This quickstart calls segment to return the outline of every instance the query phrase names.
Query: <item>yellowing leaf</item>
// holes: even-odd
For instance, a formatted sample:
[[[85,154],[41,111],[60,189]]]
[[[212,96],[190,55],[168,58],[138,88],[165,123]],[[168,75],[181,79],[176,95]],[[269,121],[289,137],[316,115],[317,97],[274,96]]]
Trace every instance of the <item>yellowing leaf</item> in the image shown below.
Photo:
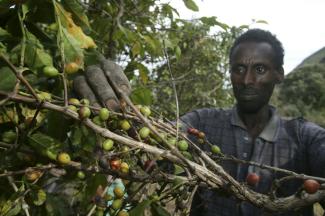
[[[62,24],[67,30],[69,34],[77,40],[80,44],[80,48],[94,48],[97,46],[96,45],[92,38],[86,35],[81,28],[74,23],[71,13],[67,12],[60,4],[56,3],[55,7],[56,6],[59,17]]]
[[[64,44],[65,61],[69,63],[71,62],[75,62],[81,68],[83,68],[84,60],[84,54],[82,49],[78,40],[76,40],[64,27],[62,33],[62,37]]]
[[[140,54],[141,48],[141,44],[137,41],[136,41],[132,48],[132,53],[133,57],[134,57],[139,54]]]
[[[39,206],[41,206],[46,200],[46,192],[44,190],[40,189],[35,193],[31,193],[32,195],[34,205]]]
[[[73,16],[77,21],[77,23],[82,25],[83,26],[87,26],[85,27],[90,28],[90,26],[88,18],[85,13],[85,9],[78,0],[63,0],[62,3],[66,9],[68,9],[73,15]]]
[[[17,108],[6,108],[6,110],[5,111],[0,113],[0,124],[9,122],[14,121],[12,122],[18,123],[18,115],[16,109]]]
[[[31,109],[26,107],[21,104],[20,105],[22,112],[22,114],[26,119],[31,118],[33,118],[37,110],[35,109]],[[36,121],[38,125],[45,117],[45,114],[43,112],[39,112],[36,118]]]

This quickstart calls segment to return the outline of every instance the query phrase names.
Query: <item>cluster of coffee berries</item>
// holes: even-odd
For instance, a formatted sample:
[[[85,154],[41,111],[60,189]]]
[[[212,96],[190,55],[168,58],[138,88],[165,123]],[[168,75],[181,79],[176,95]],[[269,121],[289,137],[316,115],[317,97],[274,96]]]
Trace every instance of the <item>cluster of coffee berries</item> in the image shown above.
[[[113,183],[108,189],[104,196],[96,195],[94,201],[97,205],[96,211],[96,215],[100,216],[105,214],[106,212],[110,215],[123,216],[128,216],[129,214],[127,210],[127,206],[125,202],[127,197],[126,189],[125,186],[122,181],[118,180]]]

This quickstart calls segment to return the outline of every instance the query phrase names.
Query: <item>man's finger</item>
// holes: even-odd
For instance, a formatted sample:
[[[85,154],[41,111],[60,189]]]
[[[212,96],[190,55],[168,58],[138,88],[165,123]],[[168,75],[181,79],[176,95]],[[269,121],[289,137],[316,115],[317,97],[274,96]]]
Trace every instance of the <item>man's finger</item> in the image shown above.
[[[100,67],[96,65],[91,65],[93,66],[88,66],[85,71],[87,80],[91,88],[94,92],[100,101],[105,104],[108,108],[115,110],[117,110],[119,107],[118,101],[116,96],[113,90],[110,86],[107,80],[105,75]]]
[[[79,97],[88,99],[93,106],[97,106],[100,107],[100,105],[97,100],[95,95],[94,94],[92,90],[88,84],[85,78],[85,77],[80,75],[75,78],[74,77],[73,84],[73,89],[77,94]]]
[[[101,64],[102,68],[108,77],[115,83],[116,83],[121,90],[128,95],[131,93],[131,87],[129,81],[124,73],[122,68],[114,62],[110,60],[101,60]]]

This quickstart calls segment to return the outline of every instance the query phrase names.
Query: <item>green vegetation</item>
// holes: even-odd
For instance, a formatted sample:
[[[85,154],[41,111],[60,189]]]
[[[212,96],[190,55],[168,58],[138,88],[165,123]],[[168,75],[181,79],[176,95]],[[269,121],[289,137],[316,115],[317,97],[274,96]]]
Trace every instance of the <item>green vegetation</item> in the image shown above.
[[[325,127],[325,53],[325,48],[323,48],[304,60],[299,66],[286,76],[284,81],[277,90],[277,93],[275,97],[275,103],[283,115],[290,117],[297,117],[301,116],[310,121],[315,122],[321,126]]]

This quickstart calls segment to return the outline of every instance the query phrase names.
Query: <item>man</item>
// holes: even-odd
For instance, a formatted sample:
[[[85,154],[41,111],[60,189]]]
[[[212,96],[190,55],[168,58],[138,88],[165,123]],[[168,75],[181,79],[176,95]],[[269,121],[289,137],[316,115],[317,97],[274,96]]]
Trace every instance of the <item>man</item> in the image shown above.
[[[285,120],[278,116],[275,109],[269,103],[274,87],[284,79],[283,61],[284,53],[281,43],[269,32],[257,29],[253,29],[246,32],[236,39],[229,56],[231,69],[230,73],[233,90],[237,103],[235,107],[229,110],[215,109],[202,109],[191,112],[183,116],[182,120],[193,127],[203,131],[210,142],[220,147],[222,152],[228,155],[232,155],[243,160],[252,161],[311,175],[320,176],[325,176],[325,129],[301,119]],[[246,202],[240,202],[231,197],[227,197],[215,191],[201,188],[195,195],[190,215],[214,216],[239,215],[247,216],[264,215],[271,215]],[[253,188],[256,192],[268,193],[274,179],[282,176],[268,170],[227,161],[221,163],[227,172],[240,182],[244,182],[248,173],[257,173],[260,177],[260,181]],[[287,182],[277,190],[276,196],[287,196],[296,192],[301,185],[301,181],[295,180]],[[301,210],[272,215],[313,215],[311,206]],[[83,96],[88,95],[79,91]],[[75,88],[78,92],[78,83]]]

